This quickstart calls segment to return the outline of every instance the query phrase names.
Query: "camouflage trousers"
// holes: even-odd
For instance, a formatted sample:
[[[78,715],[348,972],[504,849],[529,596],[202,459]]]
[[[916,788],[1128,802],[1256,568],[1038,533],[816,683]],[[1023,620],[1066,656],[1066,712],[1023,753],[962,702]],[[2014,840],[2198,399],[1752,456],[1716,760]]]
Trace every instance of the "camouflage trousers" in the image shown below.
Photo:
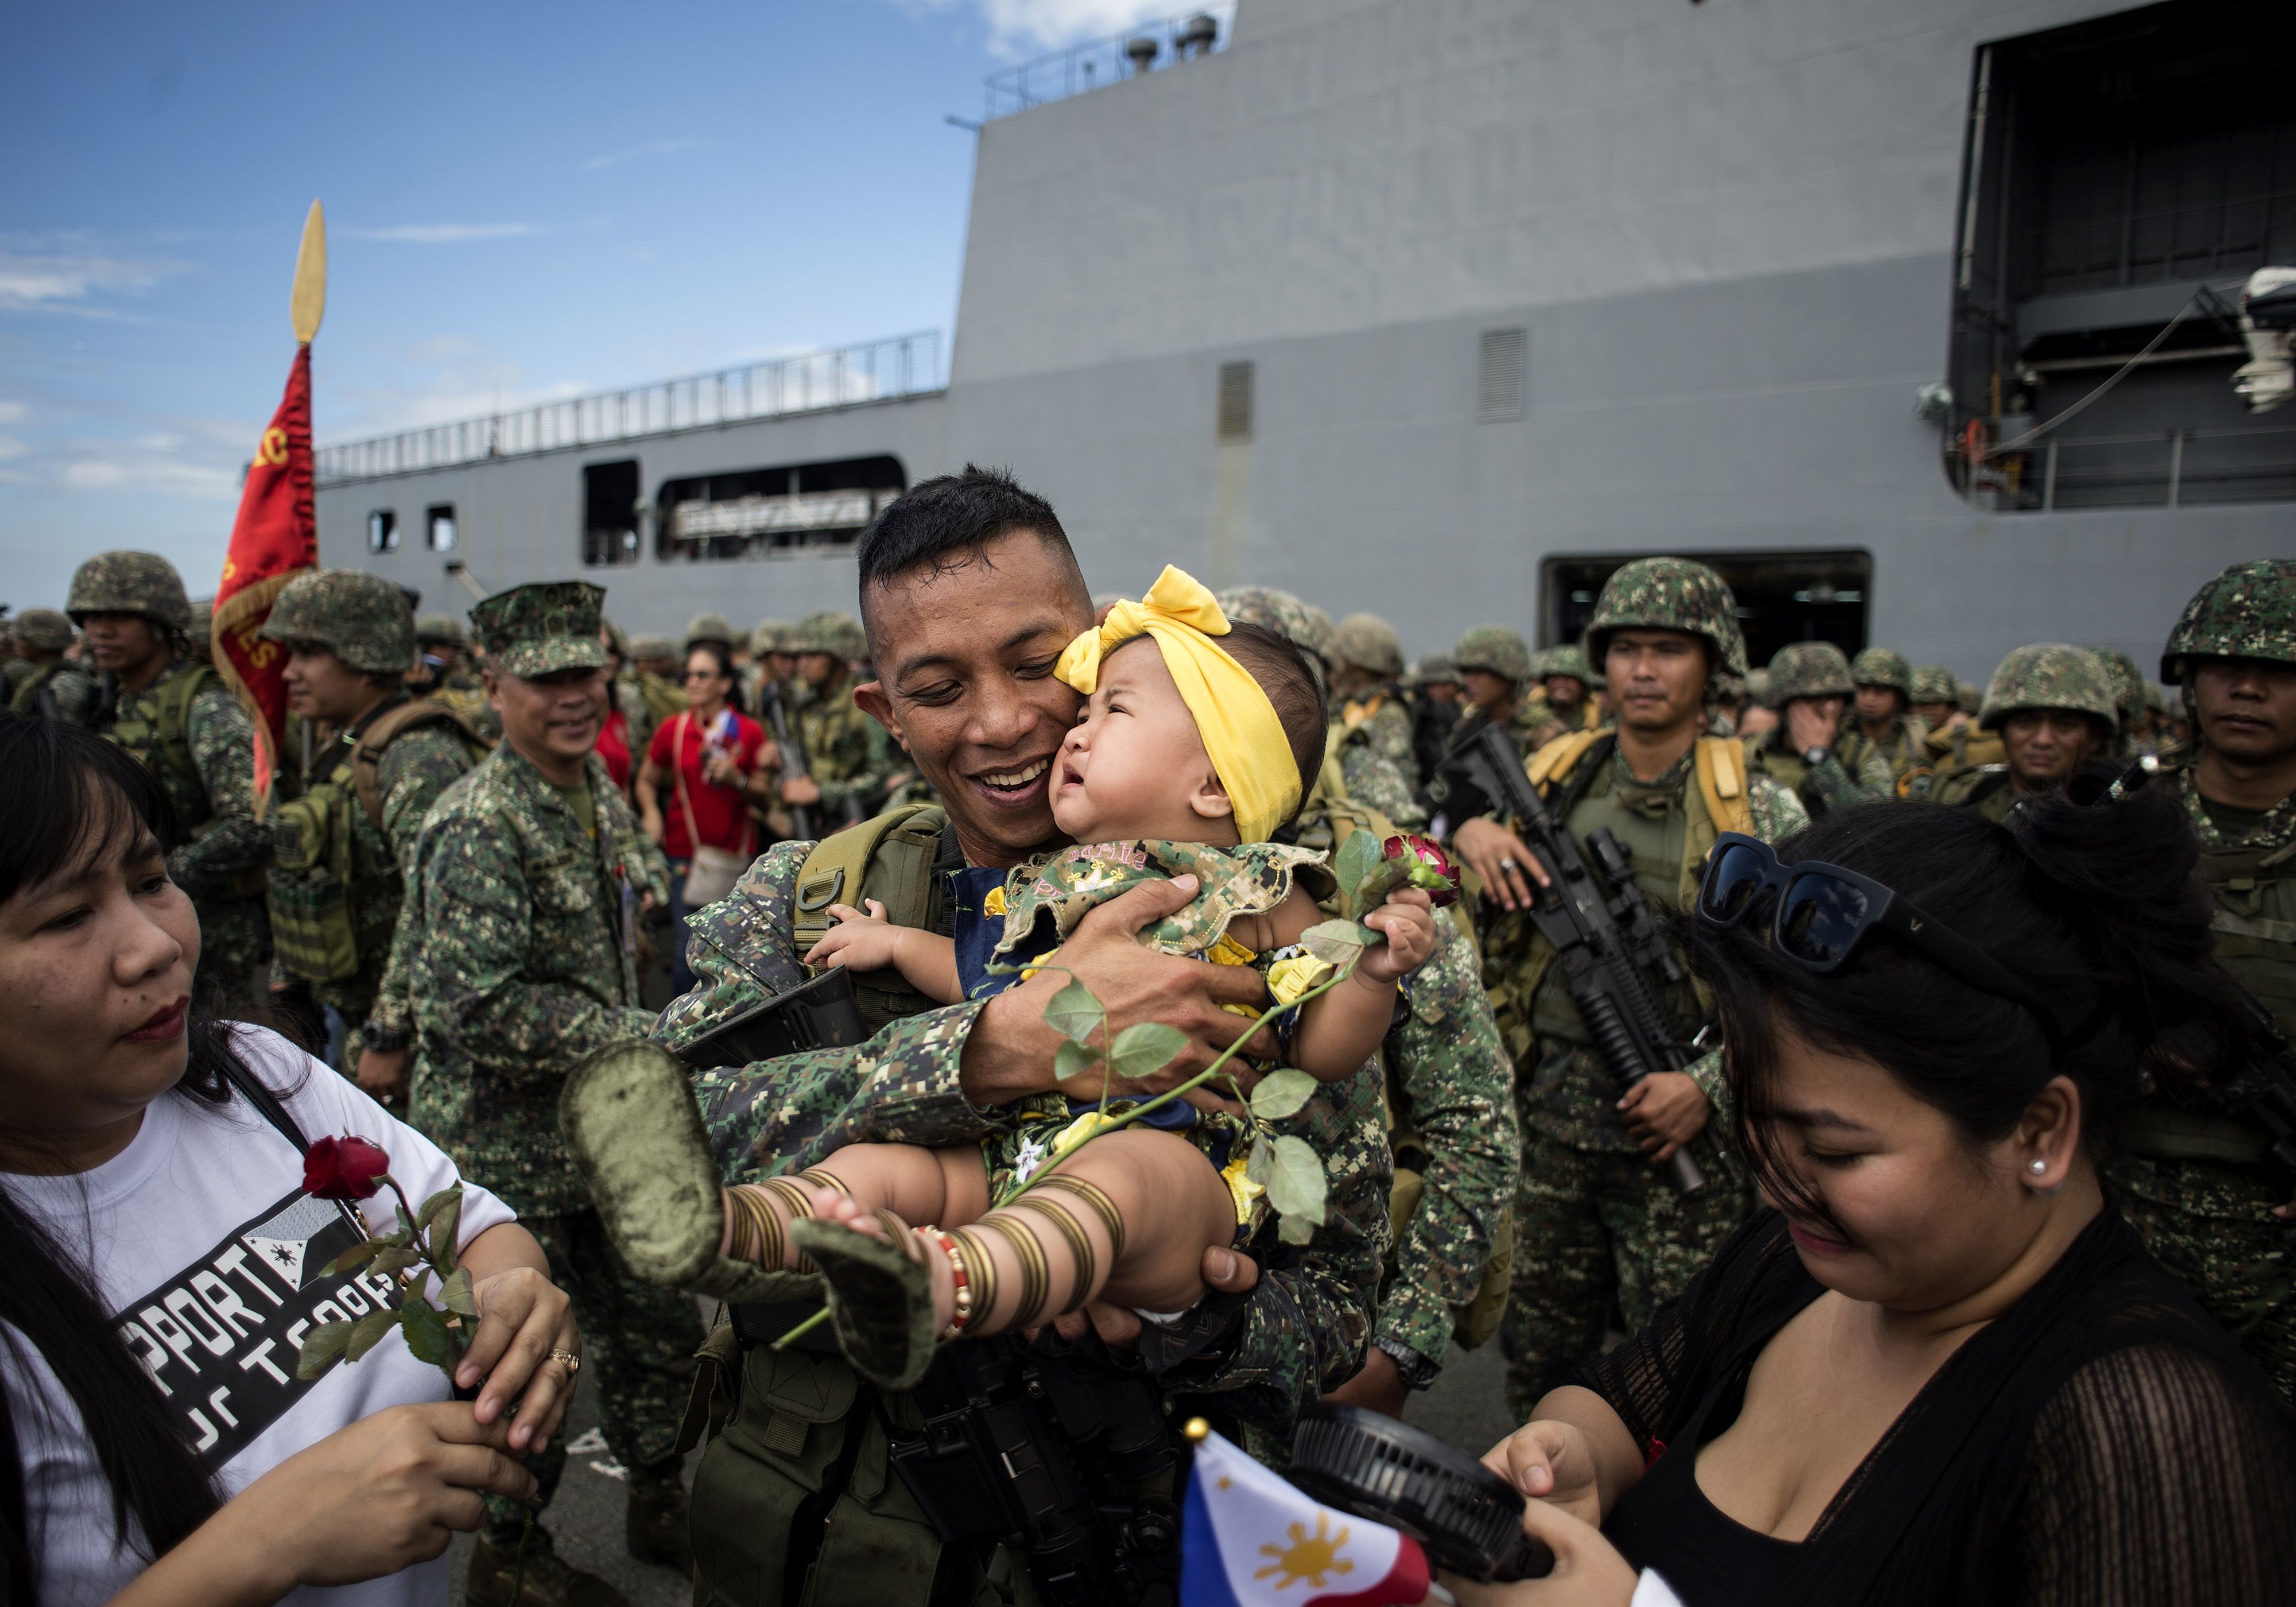
[[[1751,1209],[1751,1193],[1717,1152],[1710,1133],[1702,1133],[1690,1148],[1709,1179],[1705,1189],[1687,1198],[1673,1190],[1664,1171],[1636,1154],[1582,1151],[1545,1135],[1529,1111],[1524,1111],[1522,1168],[1514,1206],[1514,1258],[1510,1298],[1501,1325],[1509,1408],[1517,1422],[1527,1421],[1537,1401],[1600,1355],[1614,1304],[1630,1333],[1646,1324],[1660,1305],[1677,1296]]]
[[[2272,1209],[2296,1196],[2296,1190],[2276,1168],[2197,1160],[2159,1159],[2115,1153],[2107,1161],[2106,1176],[2118,1193],[2120,1208],[2152,1254],[2234,1338],[2286,1400],[2296,1403],[2296,1225],[2274,1218]]]
[[[570,1296],[580,1332],[585,1370],[595,1369],[603,1434],[614,1459],[633,1473],[678,1462],[675,1447],[704,1331],[693,1297],[643,1283],[625,1268],[594,1211],[564,1215],[521,1217],[519,1223],[534,1234],[547,1254],[551,1279]],[[539,1484],[537,1507],[547,1506],[564,1472],[566,1455],[562,1434],[542,1453],[525,1461]],[[520,1504],[490,1496],[487,1501],[488,1529],[514,1537],[525,1516]]]

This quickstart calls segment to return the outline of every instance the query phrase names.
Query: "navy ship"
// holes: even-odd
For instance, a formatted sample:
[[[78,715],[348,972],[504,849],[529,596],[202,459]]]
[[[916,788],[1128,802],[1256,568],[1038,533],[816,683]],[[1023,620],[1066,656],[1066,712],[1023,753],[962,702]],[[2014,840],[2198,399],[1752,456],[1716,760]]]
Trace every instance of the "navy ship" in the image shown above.
[[[1485,619],[1513,623],[1544,645],[1575,639],[1609,570],[1652,552],[1704,556],[1733,581],[1756,663],[1791,639],[1883,644],[1978,677],[2018,643],[2055,638],[2122,647],[2149,665],[2185,597],[2226,563],[2296,550],[2296,406],[2284,409],[2296,249],[2296,5],[2194,0],[2136,7],[2094,0],[1240,0],[998,73],[988,84],[955,338],[930,332],[321,449],[317,504],[323,561],[373,569],[453,609],[478,590],[578,574],[604,584],[625,627],[671,631],[704,607],[748,621],[854,603],[853,541],[903,487],[971,463],[1007,466],[1058,506],[1095,590],[1137,590],[1171,561],[1218,585],[1257,580],[1392,619],[1414,653]]]

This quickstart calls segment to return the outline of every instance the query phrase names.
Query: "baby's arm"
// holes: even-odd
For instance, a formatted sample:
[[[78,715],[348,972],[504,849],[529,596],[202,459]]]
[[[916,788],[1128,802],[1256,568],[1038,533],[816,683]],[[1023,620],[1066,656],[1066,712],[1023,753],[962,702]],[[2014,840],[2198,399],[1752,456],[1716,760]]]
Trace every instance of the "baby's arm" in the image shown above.
[[[1433,910],[1428,893],[1406,886],[1390,893],[1385,903],[1365,917],[1365,923],[1381,931],[1388,940],[1365,949],[1347,980],[1304,1006],[1293,1043],[1292,1063],[1322,1080],[1335,1081],[1351,1076],[1375,1053],[1392,1025],[1398,981],[1429,958],[1434,944]]]
[[[808,965],[842,966],[862,972],[893,967],[913,987],[940,1004],[963,1002],[952,940],[924,931],[895,925],[886,920],[883,904],[871,898],[866,914],[847,905],[832,905],[829,912],[839,923],[803,957]]]

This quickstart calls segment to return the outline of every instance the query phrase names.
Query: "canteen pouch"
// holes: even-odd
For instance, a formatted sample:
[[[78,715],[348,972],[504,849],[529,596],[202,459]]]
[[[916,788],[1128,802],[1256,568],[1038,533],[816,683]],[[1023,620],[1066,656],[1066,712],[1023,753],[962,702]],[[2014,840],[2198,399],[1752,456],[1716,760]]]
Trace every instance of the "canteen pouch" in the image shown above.
[[[352,853],[348,799],[332,781],[314,787],[306,796],[279,806],[273,821],[273,865],[265,890],[275,952],[283,970],[303,980],[324,982],[345,980],[357,973],[359,955],[348,893]]]

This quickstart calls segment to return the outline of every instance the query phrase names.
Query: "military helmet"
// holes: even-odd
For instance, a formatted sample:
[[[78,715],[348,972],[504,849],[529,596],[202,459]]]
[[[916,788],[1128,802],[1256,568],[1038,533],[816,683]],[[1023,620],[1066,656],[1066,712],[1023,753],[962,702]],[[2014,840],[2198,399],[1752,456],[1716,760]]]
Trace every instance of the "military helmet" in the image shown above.
[[[1746,695],[1751,701],[1767,707],[1769,703],[1769,669],[1766,667],[1751,669],[1744,678]]]
[[[631,638],[631,657],[633,660],[652,661],[661,660],[675,660],[677,654],[676,644],[670,636],[661,634],[641,634]]]
[[[602,631],[614,654],[626,663],[630,660],[629,639],[626,632],[610,618],[603,618]]]
[[[1767,693],[1772,706],[1781,708],[1796,698],[1819,698],[1834,695],[1851,696],[1855,690],[1849,662],[1841,649],[1830,642],[1808,641],[1790,644],[1779,649],[1768,665]]]
[[[2159,682],[2146,682],[2145,686],[2145,707],[2152,713],[2157,716],[2166,717],[2170,709],[2167,691]]]
[[[1328,651],[1333,660],[1369,672],[1385,680],[1392,680],[1403,674],[1404,661],[1399,637],[1394,627],[1385,620],[1371,613],[1358,612],[1338,621],[1331,635]]]
[[[1540,672],[1543,677],[1565,676],[1579,680],[1583,685],[1591,686],[1595,683],[1584,650],[1578,644],[1566,644],[1549,650],[1545,655],[1545,662]]]
[[[693,616],[685,628],[683,645],[689,652],[698,643],[710,641],[721,643],[730,650],[735,642],[742,639],[729,621],[720,613],[706,611]]]
[[[1716,651],[1716,669],[1743,677],[1749,668],[1734,594],[1718,573],[1702,562],[1674,557],[1653,557],[1631,562],[1614,572],[1604,585],[1583,638],[1590,667],[1604,663],[1611,634],[1617,629],[1640,627],[1671,629],[1704,636]]]
[[[1322,643],[1316,631],[1308,606],[1290,592],[1261,586],[1242,586],[1218,592],[1214,600],[1231,622],[1253,624],[1275,632],[1309,653],[1320,655]]]
[[[1924,665],[1914,668],[1909,679],[1909,701],[1915,704],[1952,703],[1956,701],[1957,684],[1950,670],[1944,666]]]
[[[1890,649],[1869,646],[1859,653],[1851,664],[1851,679],[1857,686],[1877,685],[1896,690],[1910,701],[1912,697],[1912,669],[1905,656]]]
[[[2144,680],[2140,668],[2133,657],[2114,648],[2092,646],[2087,649],[2105,671],[2115,701],[2118,723],[2122,731],[2133,730],[2142,717],[2144,707]]]
[[[297,576],[280,592],[258,635],[283,644],[312,643],[330,650],[347,668],[372,675],[401,676],[415,663],[416,649],[414,624],[405,591],[382,577],[353,569],[312,570]]]
[[[1426,654],[1417,662],[1413,674],[1413,681],[1419,685],[1440,683],[1456,684],[1459,673],[1456,660],[1447,652],[1436,652]]]
[[[1506,626],[1492,624],[1472,627],[1460,637],[1452,654],[1461,672],[1478,670],[1497,675],[1519,686],[1531,676],[1529,649],[1521,635]]]
[[[61,611],[45,608],[27,608],[11,621],[13,636],[24,645],[36,651],[46,652],[64,651],[70,646],[73,637],[73,627],[70,619]]]
[[[2191,599],[2169,635],[2161,662],[2161,679],[2173,684],[2185,679],[2191,658],[2218,656],[2296,662],[2296,559],[2264,560],[2234,564],[2205,584]]]
[[[776,619],[766,619],[758,621],[751,632],[750,648],[753,657],[762,657],[769,653],[792,651],[784,645],[794,628],[791,622]]]
[[[869,654],[865,634],[858,620],[840,611],[824,610],[809,614],[799,622],[791,636],[790,651],[800,652],[823,652],[846,662],[864,660]]]
[[[83,624],[89,613],[133,613],[149,617],[178,634],[188,635],[192,627],[192,610],[180,574],[168,560],[155,553],[124,550],[103,553],[86,561],[75,570],[65,610],[75,624]]]
[[[1955,694],[1956,706],[1963,713],[1973,717],[1979,711],[1982,704],[1983,690],[1972,683],[1956,680]]]
[[[1306,618],[1308,638],[1301,643],[1309,652],[1329,661],[1335,627],[1328,613],[1318,606],[1303,601],[1301,606]]]
[[[469,631],[463,622],[451,614],[443,611],[422,615],[414,621],[414,635],[418,644],[439,644],[452,645],[459,649],[469,646]]]
[[[2111,728],[2118,725],[2118,710],[2110,677],[2095,656],[2086,649],[2064,644],[2038,644],[2014,649],[1997,668],[1984,696],[1977,720],[1981,730],[1996,730],[2009,713],[2029,710],[2065,709],[2089,715]]]

